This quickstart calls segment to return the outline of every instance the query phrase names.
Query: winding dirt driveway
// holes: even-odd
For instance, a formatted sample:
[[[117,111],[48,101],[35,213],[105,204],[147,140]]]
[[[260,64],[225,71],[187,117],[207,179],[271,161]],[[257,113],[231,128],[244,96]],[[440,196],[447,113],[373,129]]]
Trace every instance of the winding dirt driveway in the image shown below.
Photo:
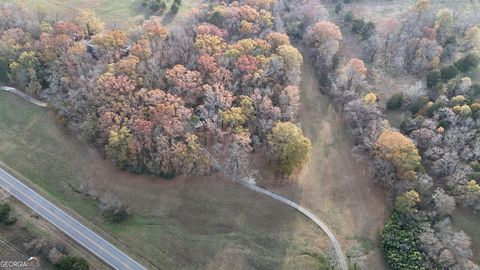
[[[265,189],[255,185],[244,182],[238,182],[242,185],[254,191],[265,195],[283,203],[288,205],[297,210],[303,214],[319,226],[323,230],[330,240],[334,248],[337,255],[337,259],[342,270],[348,270],[346,259],[341,248],[340,244],[332,230],[328,226],[327,224],[320,219],[308,209],[284,197],[269,191]]]
[[[310,210],[292,201],[287,198],[267,190],[252,183],[245,181],[237,179],[229,174],[221,164],[211,155],[205,150],[204,153],[214,166],[217,169],[234,182],[239,184],[246,188],[269,197],[287,205],[295,209],[304,215],[316,224],[323,230],[330,240],[335,250],[337,256],[337,260],[339,264],[341,270],[348,270],[348,266],[346,260],[346,258],[342,250],[339,242],[335,235],[328,225],[318,217]]]
[[[16,89],[12,87],[2,86],[0,86],[0,90],[1,90],[13,93],[23,98],[33,104],[44,108],[48,106],[48,103],[43,102],[39,101]]]

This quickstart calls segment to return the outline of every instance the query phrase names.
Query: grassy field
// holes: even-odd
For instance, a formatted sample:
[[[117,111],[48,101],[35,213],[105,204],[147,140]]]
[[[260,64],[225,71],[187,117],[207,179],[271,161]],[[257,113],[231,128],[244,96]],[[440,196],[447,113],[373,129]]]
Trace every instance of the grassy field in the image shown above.
[[[347,5],[348,8],[354,12],[355,16],[362,17],[376,23],[387,18],[396,18],[401,19],[401,15],[405,12],[412,9],[416,1],[417,0],[390,1],[386,0],[365,0],[363,1],[353,2]],[[444,8],[448,8],[461,16],[462,13],[471,13],[480,8],[480,0],[431,0],[432,7],[436,11]],[[332,8],[334,7],[330,5],[325,5]]]
[[[375,184],[367,169],[368,165],[357,161],[352,152],[352,144],[341,115],[321,92],[313,68],[306,58],[302,73],[302,91],[299,121],[305,134],[312,142],[313,148],[310,160],[298,174],[288,181],[278,184],[278,178],[273,174],[268,172],[263,175],[262,185],[297,201],[311,210],[330,225],[339,239],[346,254],[351,256],[359,263],[360,269],[385,269],[379,246],[379,233],[388,215],[388,210],[385,204],[387,196],[384,191]]]
[[[478,214],[476,215],[467,210],[459,208],[460,209],[456,209],[452,216],[453,225],[455,229],[464,231],[467,235],[471,237],[472,243],[472,251],[474,252],[474,256],[472,256],[472,260],[476,262],[476,263],[480,263],[480,217]]]
[[[19,3],[23,3],[28,8],[35,8],[47,11],[51,15],[58,15],[70,17],[75,15],[77,9],[87,9],[95,11],[99,18],[106,22],[108,27],[119,28],[127,28],[130,23],[134,23],[153,14],[144,11],[141,6],[142,0],[5,0]],[[174,23],[194,7],[201,4],[203,0],[183,0],[178,14],[174,15],[168,12],[173,0],[166,0],[168,10],[162,14],[154,14],[161,17],[164,24],[167,25]]]
[[[324,252],[328,245],[322,232],[297,212],[260,195],[253,193],[217,176],[202,178],[180,178],[168,181],[148,176],[138,176],[119,171],[111,164],[103,160],[95,149],[91,149],[78,142],[60,126],[52,113],[44,109],[36,107],[9,93],[0,92],[0,161],[11,171],[23,178],[38,190],[69,211],[80,215],[109,239],[153,269],[324,269]],[[117,225],[104,223],[95,201],[76,192],[71,188],[88,182],[92,190],[101,195],[108,192],[129,206],[132,216],[125,222]]]

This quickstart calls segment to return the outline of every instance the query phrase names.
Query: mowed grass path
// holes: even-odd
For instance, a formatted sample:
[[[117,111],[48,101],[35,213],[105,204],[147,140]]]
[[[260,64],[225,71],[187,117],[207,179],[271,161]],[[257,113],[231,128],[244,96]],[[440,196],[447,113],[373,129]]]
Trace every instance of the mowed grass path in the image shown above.
[[[0,162],[48,197],[74,214],[78,213],[95,226],[107,231],[107,239],[114,242],[152,269],[324,269],[323,251],[328,242],[321,231],[295,211],[272,200],[244,189],[219,177],[181,178],[168,181],[148,176],[138,176],[119,171],[108,162],[104,161],[96,151],[75,140],[59,123],[52,112],[32,105],[20,98],[9,93],[0,92]],[[133,214],[126,222],[119,224],[108,224],[103,221],[95,201],[88,197],[73,191],[72,186],[78,186],[83,183],[89,183],[91,188],[100,195],[109,193],[128,205]]]

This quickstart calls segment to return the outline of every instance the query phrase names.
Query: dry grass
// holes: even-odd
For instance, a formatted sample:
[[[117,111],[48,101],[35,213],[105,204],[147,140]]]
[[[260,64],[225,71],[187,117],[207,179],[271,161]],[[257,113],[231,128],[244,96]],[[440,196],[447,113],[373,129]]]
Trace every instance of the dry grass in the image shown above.
[[[245,189],[218,176],[182,178],[167,180],[146,176],[133,175],[118,171],[113,165],[106,161],[94,150],[77,141],[60,126],[51,112],[36,107],[9,93],[0,93],[0,160],[25,178],[38,190],[70,212],[77,215],[124,250],[136,257],[151,269],[317,269],[325,266],[323,259],[328,243],[322,231],[296,212],[288,207]],[[109,192],[129,206],[132,215],[126,222],[116,225],[104,223],[97,209],[96,203],[89,198],[73,191],[70,185],[76,186],[88,182],[99,195]],[[313,268],[305,267],[313,264]]]
[[[352,152],[351,139],[348,135],[341,116],[331,104],[326,96],[322,95],[315,75],[308,61],[303,67],[302,94],[302,104],[300,114],[300,121],[305,134],[312,141],[313,149],[310,160],[298,174],[292,180],[280,183],[270,175],[264,175],[261,184],[291,198],[310,209],[329,224],[336,234],[347,254],[361,255],[359,260],[365,269],[385,269],[379,247],[379,233],[387,218],[386,195],[384,191],[377,187],[369,173],[366,169],[367,165],[356,160]]]
[[[122,29],[128,28],[130,24],[138,22],[151,15],[146,13],[141,6],[142,0],[5,0],[24,4],[28,9],[35,8],[39,10],[46,11],[53,17],[63,17],[70,18],[76,15],[78,9],[87,9],[95,11],[99,18],[103,20],[109,28]],[[168,10],[162,14],[157,15],[162,18],[162,23],[166,25],[178,23],[192,8],[201,4],[203,0],[183,0],[178,14],[174,15],[169,13]],[[167,0],[167,7],[170,8],[171,4],[174,0]]]
[[[381,0],[363,0],[365,1],[353,2],[347,5],[348,8],[354,12],[355,16],[362,17],[375,23],[379,22],[387,18],[396,18],[401,19],[401,15],[405,12],[411,10],[416,1],[414,0],[393,1]],[[476,0],[431,0],[432,6],[435,11],[439,10],[443,8],[448,8],[461,16],[462,13],[467,12],[469,13],[480,8],[480,1]]]
[[[474,254],[472,257],[472,260],[477,263],[480,263],[480,232],[479,228],[480,224],[480,215],[476,214],[472,214],[472,212],[468,210],[459,208],[454,211],[452,215],[452,220],[454,229],[463,231],[471,238],[472,242],[472,250]]]

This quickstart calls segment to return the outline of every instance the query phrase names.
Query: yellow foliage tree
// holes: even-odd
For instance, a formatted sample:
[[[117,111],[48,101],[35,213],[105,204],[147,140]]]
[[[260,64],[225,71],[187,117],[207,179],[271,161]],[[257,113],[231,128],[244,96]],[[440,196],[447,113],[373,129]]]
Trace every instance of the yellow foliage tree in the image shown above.
[[[418,150],[411,140],[399,132],[391,130],[385,130],[378,139],[375,145],[376,154],[380,157],[391,162],[395,165],[397,171],[397,175],[400,179],[407,180],[413,180],[415,177],[415,171],[421,167],[421,159],[419,155]]]
[[[479,186],[475,180],[472,180],[467,183],[467,189],[472,192],[479,193],[480,193],[480,184]]]
[[[472,111],[470,107],[470,106],[466,105],[458,105],[453,107],[452,110],[456,113],[462,116],[467,117],[471,115]]]
[[[304,164],[308,159],[312,146],[310,140],[304,136],[302,130],[294,124],[290,122],[280,122],[272,129],[272,133],[268,136],[268,140],[271,147],[273,158],[280,164],[281,168],[285,173],[290,174],[297,168]]]
[[[445,8],[439,11],[436,16],[435,27],[438,33],[439,32],[444,32],[449,30],[453,24],[454,20],[453,18],[453,14],[449,9]]]
[[[221,113],[221,116],[224,123],[228,126],[232,128],[233,128],[234,132],[239,131],[240,131],[241,127],[246,123],[248,119],[244,112],[243,112],[242,108],[238,107],[233,107],[228,110]]]
[[[420,13],[421,13],[429,9],[431,5],[431,4],[430,0],[417,0],[415,4],[415,9]]]
[[[243,112],[247,117],[249,119],[253,116],[254,112],[254,105],[252,100],[250,97],[242,95],[241,97],[240,95],[240,107],[241,107]]]
[[[106,50],[111,50],[120,49],[126,46],[128,39],[126,32],[122,31],[112,31],[105,34],[102,34],[94,36],[93,41],[94,44],[99,46]]]
[[[371,105],[375,104],[377,100],[377,96],[373,93],[371,93],[367,94],[364,98],[364,100],[365,104],[370,105]]]
[[[114,160],[119,167],[123,168],[123,169],[127,167],[131,158],[129,149],[131,144],[133,140],[131,132],[127,127],[123,127],[115,131],[114,129],[110,131],[108,143],[105,147],[105,152],[107,159]]]
[[[416,207],[417,203],[420,202],[420,197],[418,193],[414,190],[410,190],[410,191],[404,193],[396,197],[395,202],[395,209],[403,213],[408,213],[415,212],[417,211],[415,207]]]
[[[468,43],[476,50],[480,49],[480,27],[476,26],[472,26],[467,32],[465,38]]]
[[[94,12],[90,10],[80,10],[78,15],[76,16],[74,20],[84,31],[85,35],[91,35],[100,33],[104,30],[105,26],[105,24],[96,16],[95,12]]]

